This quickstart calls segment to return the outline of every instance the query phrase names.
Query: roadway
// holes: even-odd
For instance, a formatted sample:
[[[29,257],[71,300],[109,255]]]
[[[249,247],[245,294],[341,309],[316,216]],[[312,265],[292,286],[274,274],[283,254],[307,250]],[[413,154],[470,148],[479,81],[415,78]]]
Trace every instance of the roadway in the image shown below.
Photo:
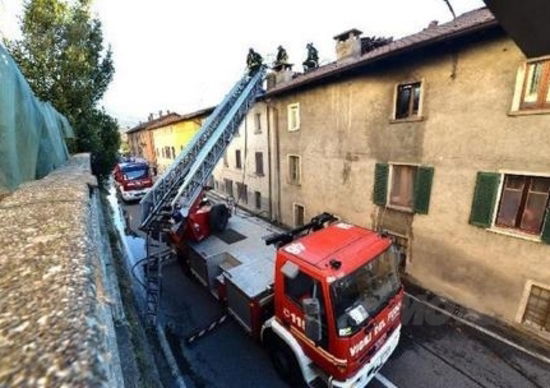
[[[370,387],[446,387],[550,387],[550,365],[532,357],[437,312],[408,298],[403,318],[403,327],[401,341],[397,349]],[[163,295],[161,310],[173,334],[168,335],[175,357],[188,387],[286,387],[273,369],[267,354],[260,345],[247,336],[235,321],[229,319],[214,330],[189,346],[182,340],[199,329],[205,327],[223,314],[221,306],[197,281],[185,275],[177,263],[170,263],[163,270]],[[138,206],[123,204],[120,209],[126,214],[128,225],[126,239],[134,261],[144,257],[143,242],[137,229]]]

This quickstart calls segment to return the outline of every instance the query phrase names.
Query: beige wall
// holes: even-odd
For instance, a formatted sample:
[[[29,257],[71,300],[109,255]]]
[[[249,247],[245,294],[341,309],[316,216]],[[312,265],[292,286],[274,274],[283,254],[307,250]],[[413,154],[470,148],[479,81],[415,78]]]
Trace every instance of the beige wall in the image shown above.
[[[270,202],[270,187],[269,180],[270,168],[268,139],[269,135],[267,104],[258,101],[250,110],[241,124],[238,134],[234,137],[227,149],[227,155],[228,167],[224,166],[224,160],[220,160],[213,173],[214,179],[216,183],[215,188],[219,194],[226,195],[224,184],[224,179],[230,179],[233,183],[234,197],[237,201],[237,183],[243,183],[247,185],[248,199],[238,199],[238,205],[267,218],[271,217]],[[256,174],[255,152],[261,152],[263,159],[263,175]],[[236,169],[236,150],[241,150],[242,169]],[[255,201],[255,192],[261,192],[261,207],[257,209]],[[261,127],[259,132],[256,128],[256,114],[260,114]]]
[[[274,201],[280,196],[280,222],[293,225],[292,205],[297,202],[306,206],[306,219],[324,211],[332,212],[349,221],[372,228],[382,227],[407,237],[409,246],[407,272],[422,285],[433,291],[467,306],[513,323],[523,308],[522,295],[529,279],[550,286],[550,246],[541,243],[499,234],[472,226],[468,222],[477,172],[506,170],[550,174],[550,115],[510,116],[517,71],[526,59],[511,40],[498,36],[457,47],[456,68],[451,53],[435,52],[399,59],[365,70],[363,74],[268,99],[273,123],[278,123],[272,146],[279,154],[280,175],[273,178]],[[429,214],[417,215],[377,207],[372,201],[374,166],[376,162],[398,162],[428,165],[435,167]],[[396,83],[423,80],[422,121],[391,123]],[[288,184],[288,154],[300,155],[302,160],[302,181],[299,186]],[[300,129],[294,133],[287,130],[287,105],[300,103]]]

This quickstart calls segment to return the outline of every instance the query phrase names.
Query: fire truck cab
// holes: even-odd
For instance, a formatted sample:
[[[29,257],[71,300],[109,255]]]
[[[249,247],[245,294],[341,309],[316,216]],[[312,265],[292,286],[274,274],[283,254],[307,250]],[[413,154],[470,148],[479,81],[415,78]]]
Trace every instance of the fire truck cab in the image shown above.
[[[400,321],[403,291],[398,274],[397,254],[389,239],[369,230],[341,222],[337,222],[323,229],[316,231],[279,248],[276,259],[274,297],[275,315],[264,324],[261,337],[267,345],[276,368],[286,379],[296,384],[304,379],[308,383],[320,377],[327,385],[335,387],[361,387],[368,383],[391,355],[398,343],[401,325]]]

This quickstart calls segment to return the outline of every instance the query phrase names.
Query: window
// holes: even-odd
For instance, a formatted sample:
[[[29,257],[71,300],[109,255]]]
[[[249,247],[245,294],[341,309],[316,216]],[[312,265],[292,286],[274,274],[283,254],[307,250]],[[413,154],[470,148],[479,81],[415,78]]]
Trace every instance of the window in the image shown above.
[[[522,109],[539,109],[550,108],[550,60],[543,60],[541,61],[532,62],[527,64],[523,85],[520,107]]]
[[[256,171],[256,175],[264,176],[263,159],[263,153],[261,152],[257,152],[255,153]]]
[[[428,214],[431,195],[431,190],[435,169],[429,166],[418,166],[395,164],[377,163],[375,166],[373,193],[373,202],[380,206],[390,206],[398,210],[410,211],[420,214]]]
[[[226,151],[223,156],[223,163],[225,167],[228,167],[229,166],[227,154],[227,151]]]
[[[294,204],[294,221],[295,227],[299,227],[304,225],[305,221],[305,207],[299,204]]]
[[[237,187],[237,200],[241,200],[245,203],[248,203],[248,200],[247,185],[239,182],[238,181],[236,185]]]
[[[288,113],[288,131],[295,131],[299,130],[300,126],[300,114],[299,105],[300,104],[297,103],[288,105],[287,109]]]
[[[510,228],[537,235],[541,233],[546,212],[549,205],[550,189],[550,178],[515,175],[505,175],[495,224],[500,227]]]
[[[316,284],[315,280],[311,277],[303,272],[299,271],[298,275],[293,279],[285,276],[285,293],[287,297],[296,303],[301,309],[302,305],[302,300],[304,299],[313,297],[314,293],[314,287]]]
[[[401,84],[397,86],[397,90],[395,112],[395,119],[399,120],[400,119],[419,117],[421,89],[421,82],[415,82],[417,83]]]
[[[240,150],[236,150],[235,154],[236,162],[236,168],[238,169],[242,169],[241,151]]]
[[[389,198],[389,204],[398,207],[413,210],[414,190],[417,168],[416,166],[400,165],[393,165],[391,171],[391,184]]]
[[[294,278],[284,275],[284,291],[286,296],[296,304],[300,311],[303,311],[302,303],[304,299],[311,298],[315,298],[319,301],[321,324],[321,329],[322,337],[319,344],[326,349],[328,345],[328,340],[326,318],[326,312],[322,287],[319,282],[303,272],[298,270],[297,274]],[[293,262],[287,261],[284,266],[290,264],[296,266]],[[291,316],[285,319],[292,319]]]
[[[262,205],[262,203],[261,192],[257,191],[255,191],[255,205],[256,209],[261,209]]]
[[[289,169],[289,182],[292,184],[300,184],[301,179],[300,156],[291,155],[288,157]]]
[[[255,116],[255,132],[256,134],[260,134],[261,132],[261,113],[256,113]]]
[[[231,180],[224,178],[225,191],[227,195],[233,197],[234,195],[233,188],[233,184],[232,180]]]
[[[545,331],[550,332],[550,289],[544,288],[536,285],[532,285],[523,316],[523,323]]]
[[[172,159],[175,159],[176,156],[175,152],[175,148],[173,147],[171,147],[172,157]]]

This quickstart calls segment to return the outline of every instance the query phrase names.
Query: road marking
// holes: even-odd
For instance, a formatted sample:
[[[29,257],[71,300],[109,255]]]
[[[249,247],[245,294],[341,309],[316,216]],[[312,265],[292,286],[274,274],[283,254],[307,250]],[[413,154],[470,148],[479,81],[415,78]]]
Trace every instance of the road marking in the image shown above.
[[[497,340],[531,356],[545,363],[550,364],[550,358],[532,351],[505,338],[495,333],[476,324],[465,319],[459,317],[451,313],[444,309],[422,300],[406,292],[405,294],[412,299],[433,309],[458,321],[465,325],[469,326]]]
[[[379,373],[374,376],[374,378],[375,378],[386,387],[389,388],[398,388],[397,386],[390,381],[380,373]]]

